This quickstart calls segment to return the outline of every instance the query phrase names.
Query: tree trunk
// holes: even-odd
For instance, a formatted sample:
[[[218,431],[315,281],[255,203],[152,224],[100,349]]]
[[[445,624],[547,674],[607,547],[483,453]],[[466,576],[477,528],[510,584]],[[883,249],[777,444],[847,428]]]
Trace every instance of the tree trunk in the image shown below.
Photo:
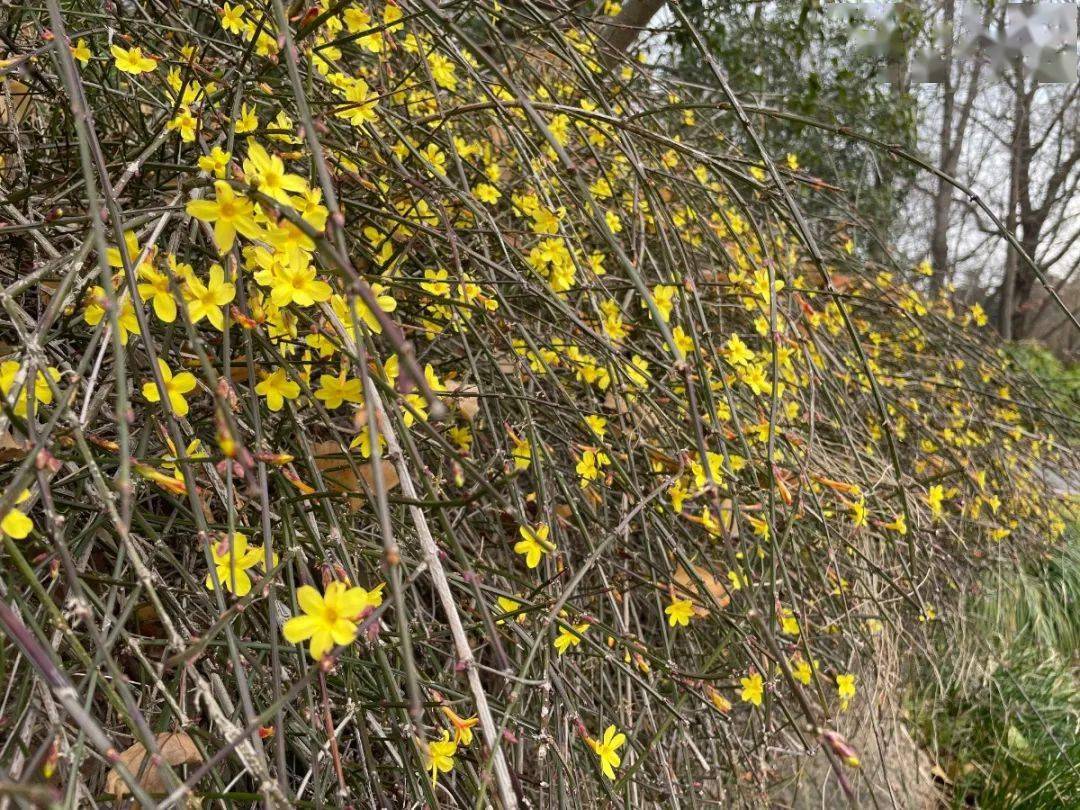
[[[637,38],[641,31],[666,4],[666,0],[629,0],[622,7],[618,14],[607,23],[600,33],[603,43],[601,61],[609,68],[616,63]]]
[[[1018,84],[1014,102],[1012,146],[1009,167],[1009,190],[1007,212],[1004,222],[1009,235],[1016,239],[1019,228],[1017,211],[1020,185],[1022,153],[1020,132],[1025,118],[1024,112],[1022,74],[1018,72],[1017,77]],[[998,321],[999,329],[1004,340],[1009,341],[1014,337],[1013,318],[1016,310],[1017,272],[1020,262],[1019,254],[1011,244],[1007,248],[1004,276],[999,296],[999,310]]]
[[[970,76],[966,95],[957,118],[956,111],[957,86],[953,83],[954,52],[953,44],[955,17],[955,0],[950,0],[944,6],[944,18],[950,34],[944,52],[945,68],[942,120],[939,135],[939,169],[946,175],[952,177],[956,175],[979,84],[982,67],[981,47],[976,55]],[[946,179],[939,177],[933,201],[933,228],[931,238],[931,264],[935,271],[930,286],[935,292],[943,287],[950,279],[948,239],[954,189]],[[983,26],[988,27],[991,16],[989,7],[984,13]],[[957,78],[964,73],[962,67]]]

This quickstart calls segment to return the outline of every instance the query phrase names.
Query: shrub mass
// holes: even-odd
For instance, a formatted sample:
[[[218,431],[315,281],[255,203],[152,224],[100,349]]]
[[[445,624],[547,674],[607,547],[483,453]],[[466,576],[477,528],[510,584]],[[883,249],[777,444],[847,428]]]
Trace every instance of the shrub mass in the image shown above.
[[[882,648],[917,656],[980,565],[1057,541],[1068,515],[1045,490],[1044,471],[1072,468],[1071,427],[980,334],[987,315],[926,293],[925,268],[898,267],[838,189],[801,166],[798,154],[767,155],[753,147],[766,113],[741,108],[737,95],[700,90],[603,47],[603,9],[560,14],[530,4],[394,2],[120,4],[116,16],[85,0],[47,1],[10,10],[16,55],[4,64],[3,273],[3,577],[4,768],[73,805],[112,793],[167,807],[197,796],[227,806],[567,805],[762,802],[785,762],[823,746],[839,784],[857,792],[865,757],[839,730],[844,712],[876,699],[870,677]]]

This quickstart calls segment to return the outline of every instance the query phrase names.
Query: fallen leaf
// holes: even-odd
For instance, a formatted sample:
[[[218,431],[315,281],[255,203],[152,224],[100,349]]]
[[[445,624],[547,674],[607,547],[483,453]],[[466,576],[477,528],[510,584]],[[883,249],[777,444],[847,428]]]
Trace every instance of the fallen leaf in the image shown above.
[[[724,498],[720,504],[720,521],[722,528],[732,540],[738,539],[739,535],[738,529],[735,523],[733,505],[730,498]]]
[[[142,767],[148,753],[141,743],[137,743],[120,754],[119,760],[133,774],[137,777],[139,785],[149,794],[162,794],[166,792],[166,786],[164,774],[159,766],[152,763]],[[157,733],[155,741],[163,759],[172,767],[201,762],[202,758],[191,737],[183,732]],[[129,793],[129,787],[114,767],[106,776],[105,793],[119,798]]]
[[[383,459],[380,463],[383,475],[383,479],[385,487],[389,491],[397,487],[399,483],[399,477],[395,466],[389,460]],[[370,488],[374,489],[374,469],[372,463],[369,462],[359,466],[359,470],[361,477]]]
[[[455,380],[447,380],[443,387],[454,395],[449,398],[464,417],[470,422],[474,421],[479,411],[478,396],[477,398],[478,388],[474,385],[461,383]]]
[[[31,96],[28,86],[13,78],[8,78],[2,83],[4,88],[0,92],[0,123],[6,127],[13,121],[17,125],[24,121],[30,109]]]
[[[31,444],[25,440],[14,437],[11,432],[5,430],[0,435],[0,463],[13,461],[25,458],[31,448]]]
[[[696,597],[700,596],[697,580],[701,582],[707,591],[721,608],[726,607],[730,601],[725,585],[704,568],[693,563],[691,567],[697,579],[694,579],[682,565],[678,567],[673,578],[673,584],[678,586],[677,595],[681,597],[688,592]],[[696,615],[703,618],[710,613],[701,600],[692,597]],[[712,605],[711,601],[706,604]]]
[[[620,414],[628,413],[630,408],[626,398],[621,395],[609,390],[606,395],[603,405],[605,409]]]
[[[349,508],[355,511],[359,509],[366,499],[365,490],[361,485],[361,479],[370,491],[374,491],[374,469],[371,461],[356,465],[360,476],[357,477],[337,442],[321,442],[314,445],[316,465],[322,474],[329,491],[348,494]],[[398,486],[399,480],[396,469],[390,461],[383,459],[380,464],[386,489],[390,491]],[[359,453],[355,458],[359,462]]]

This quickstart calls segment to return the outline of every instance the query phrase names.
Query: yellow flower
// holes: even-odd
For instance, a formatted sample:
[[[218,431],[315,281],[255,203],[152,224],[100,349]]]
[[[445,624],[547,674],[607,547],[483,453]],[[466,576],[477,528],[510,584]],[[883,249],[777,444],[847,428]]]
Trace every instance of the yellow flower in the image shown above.
[[[867,512],[864,499],[860,498],[859,500],[850,504],[850,508],[852,516],[853,525],[857,527],[865,525]]]
[[[358,296],[353,299],[353,315],[349,311],[346,297],[334,294],[331,298],[331,307],[344,327],[350,342],[360,339],[355,330],[356,321],[363,322],[373,334],[381,334],[382,327],[372,310]],[[393,312],[397,306],[397,301],[387,291],[385,286],[376,282],[371,284],[372,292],[380,309],[386,313]]]
[[[235,295],[235,286],[230,282],[225,281],[223,268],[216,263],[211,266],[207,283],[203,282],[193,275],[189,276],[184,291],[184,295],[192,325],[198,323],[203,317],[207,318],[214,327],[221,331],[224,326],[222,307],[232,301]]]
[[[281,268],[271,276],[271,299],[275,306],[283,307],[293,303],[301,307],[311,306],[315,303],[329,300],[332,294],[332,289],[329,284],[316,277],[315,266],[306,264],[306,258],[303,265],[297,265],[291,262],[286,266]]]
[[[279,368],[255,386],[255,393],[266,398],[268,408],[272,411],[277,412],[282,408],[284,400],[292,400],[298,398],[300,391],[300,387],[296,382],[289,380],[283,368]]]
[[[943,513],[943,509],[944,489],[942,485],[933,485],[929,488],[927,496],[927,502],[930,507],[934,517],[941,517]]]
[[[657,309],[665,323],[669,321],[674,301],[678,288],[674,285],[656,285],[652,291],[652,296]],[[648,307],[646,302],[642,300],[642,307],[647,309]]]
[[[693,602],[689,599],[680,599],[672,598],[672,603],[665,608],[665,613],[668,617],[668,623],[670,627],[681,626],[687,626],[694,613]]]
[[[158,366],[163,382],[166,395],[172,410],[179,418],[187,415],[189,407],[184,395],[195,389],[196,385],[196,379],[190,372],[182,371],[174,376],[164,360],[158,357]],[[160,401],[160,393],[155,382],[151,381],[144,384],[142,388],[143,396],[150,402],[155,403]]]
[[[231,250],[237,232],[249,238],[255,238],[260,235],[260,231],[254,220],[254,205],[246,198],[237,196],[229,184],[221,179],[215,182],[215,200],[192,200],[187,203],[186,210],[188,214],[202,221],[214,223],[214,239],[217,246],[223,254]]]
[[[784,634],[794,636],[798,636],[800,632],[799,622],[791,609],[784,609],[781,618],[781,629]]]
[[[740,678],[742,689],[739,697],[744,701],[760,708],[764,692],[764,687],[761,675],[757,673],[753,673],[748,677]]]
[[[140,47],[136,46],[127,51],[114,43],[110,48],[117,70],[134,75],[155,70],[158,61],[152,57],[144,56]]]
[[[754,361],[754,352],[748,348],[738,335],[733,335],[728,339],[724,353],[725,358],[730,365],[735,366],[745,365]]]
[[[372,453],[371,431],[366,424],[354,439],[350,442],[349,449],[356,449],[358,446],[364,458],[370,458]],[[378,442],[381,450],[385,450],[387,443],[383,434],[378,434]]]
[[[556,546],[548,540],[550,528],[546,523],[539,523],[535,527],[523,526],[519,527],[519,534],[522,539],[517,542],[514,547],[515,553],[524,555],[526,559],[526,564],[529,569],[536,568],[544,554],[555,550]]]
[[[371,21],[370,15],[364,10],[355,6],[348,6],[344,12],[344,19],[347,30],[353,34],[366,30],[370,27]]]
[[[258,128],[258,120],[254,110],[245,103],[242,105],[240,117],[236,121],[234,129],[237,134],[242,134],[254,131]]]
[[[597,415],[586,415],[584,420],[589,429],[597,436],[603,440],[606,432],[607,418]]]
[[[453,758],[457,750],[457,742],[449,739],[449,732],[444,730],[441,740],[426,743],[426,769],[431,772],[433,785],[436,781],[439,773],[449,773],[453,768],[455,763]]]
[[[519,438],[512,435],[511,438],[514,445],[511,452],[514,463],[515,470],[520,471],[528,469],[531,464],[532,458],[531,443],[525,438]]]
[[[335,409],[339,407],[345,402],[363,403],[363,396],[361,390],[361,380],[356,378],[347,380],[343,369],[337,377],[325,374],[320,376],[320,387],[315,392],[315,397],[324,402],[326,408]]]
[[[262,193],[275,200],[291,207],[292,202],[287,192],[302,194],[308,190],[307,181],[298,175],[287,173],[280,157],[271,154],[259,143],[250,139],[247,158],[243,162],[243,170],[248,181]]]
[[[592,481],[598,479],[602,472],[602,468],[610,463],[609,457],[605,453],[598,451],[588,450],[583,453],[582,457],[576,466],[576,471],[581,478],[580,485],[584,488]]]
[[[45,370],[39,370],[34,381],[34,396],[36,403],[49,404],[53,401],[53,395],[48,380],[58,381],[60,377],[60,371],[52,366]],[[21,362],[14,360],[9,360],[0,364],[0,392],[6,398],[14,386],[16,378],[21,368]],[[13,407],[14,412],[17,416],[26,417],[28,412],[28,386],[25,380]]]
[[[201,156],[197,162],[199,169],[219,179],[224,179],[228,165],[231,158],[231,153],[225,151],[219,146],[214,146],[209,155]]]
[[[453,92],[457,86],[457,78],[454,71],[454,65],[448,58],[436,52],[432,52],[427,58],[428,64],[430,68],[432,77],[437,85]]]
[[[521,603],[507,597],[499,596],[496,600],[502,615],[515,613],[522,607]],[[521,613],[515,617],[515,621],[520,624],[524,622],[527,617],[525,613]],[[505,624],[505,619],[497,619],[496,624],[500,625]]]
[[[466,746],[471,744],[473,737],[473,733],[472,729],[479,723],[478,717],[462,718],[458,715],[449,707],[443,705],[442,711],[454,727],[454,743]]]
[[[124,242],[129,258],[133,262],[138,258],[141,252],[135,232],[129,230],[124,233]],[[119,268],[123,267],[122,256],[120,249],[116,246],[107,248],[106,253],[106,259],[110,267]]]
[[[602,771],[609,780],[615,780],[614,768],[620,767],[621,758],[616,750],[626,743],[626,734],[617,731],[615,725],[609,725],[605,730],[602,742],[587,737],[587,742],[599,759]]]
[[[284,637],[290,643],[295,644],[310,639],[309,651],[314,660],[320,660],[337,645],[346,645],[354,642],[357,632],[357,622],[364,609],[381,605],[381,587],[370,592],[360,587],[348,588],[345,583],[335,581],[328,585],[323,596],[312,586],[302,586],[296,591],[297,602],[303,614],[289,619],[282,628]]]
[[[275,250],[279,258],[279,265],[298,268],[305,267],[308,261],[309,255],[314,252],[315,243],[304,231],[301,227],[288,220],[283,218],[276,223],[272,223],[263,236],[263,240],[269,243]],[[293,197],[295,202],[300,197]]]
[[[97,325],[105,315],[106,294],[103,288],[99,286],[92,286],[88,292],[88,300],[84,312],[84,320],[91,326]],[[121,344],[126,346],[129,334],[140,334],[140,330],[132,302],[125,296],[120,307],[120,312],[117,317],[120,335]]]
[[[92,54],[84,39],[80,38],[70,49],[72,56],[85,66],[89,60]]]
[[[228,32],[235,34],[240,34],[244,29],[244,23],[243,18],[246,10],[242,3],[232,7],[227,1],[220,12],[222,28]]]
[[[628,380],[631,385],[636,388],[643,389],[647,387],[649,382],[649,373],[650,369],[648,361],[636,354],[631,357],[631,361],[624,366],[624,370]]]
[[[896,532],[902,536],[907,534],[906,518],[903,514],[895,515],[894,519],[891,523],[883,524],[883,528]]]
[[[388,33],[392,33],[401,30],[404,26],[399,21],[404,15],[403,10],[395,4],[387,3],[384,9],[383,16],[383,22]]]
[[[292,198],[293,207],[299,212],[304,220],[315,229],[320,232],[324,230],[326,222],[329,216],[329,210],[321,204],[322,192],[319,188],[309,189],[301,195]]]
[[[170,452],[162,458],[161,466],[165,469],[172,471],[174,479],[182,485],[185,480],[181,459],[171,438],[167,436],[165,440]],[[186,447],[184,453],[184,460],[190,462],[206,461],[209,457],[202,453],[200,440],[196,437]],[[182,486],[179,491],[184,491]]]
[[[552,644],[557,650],[559,656],[563,655],[570,647],[575,647],[579,645],[583,635],[588,629],[590,625],[587,623],[583,623],[572,628],[566,625],[561,625],[561,631]]]
[[[240,597],[247,595],[251,588],[251,580],[246,570],[265,562],[265,550],[258,547],[249,548],[247,537],[242,534],[234,534],[231,549],[227,537],[211,546],[211,551],[215,572],[206,576],[205,585],[211,591],[215,589],[214,578],[229,591]]]
[[[476,197],[481,201],[488,204],[495,204],[501,196],[501,192],[493,185],[486,183],[478,183],[473,189]]]
[[[429,142],[423,149],[419,150],[420,156],[427,161],[436,174],[445,175],[445,168],[446,156],[442,149],[434,142]]]
[[[181,105],[177,111],[176,115],[167,123],[166,128],[170,131],[179,131],[182,141],[189,143],[195,141],[195,133],[198,126],[198,119],[193,116],[190,110],[186,105]]]
[[[354,126],[362,126],[366,123],[373,123],[378,120],[377,104],[378,98],[363,79],[353,79],[346,86],[341,95],[347,102],[335,113],[338,118],[343,118]]]
[[[855,680],[855,675],[851,674],[840,674],[836,676],[836,682],[838,693],[840,699],[841,709],[846,710],[851,700],[856,695]]]
[[[22,539],[28,536],[33,527],[33,521],[22,512],[12,507],[0,521],[0,531],[5,535],[14,539]],[[29,490],[25,490],[16,498],[16,503],[21,503],[27,500],[30,496]]]
[[[754,394],[760,396],[769,392],[771,388],[771,383],[762,365],[755,364],[751,364],[742,368],[739,373],[740,380],[749,387]]]
[[[678,480],[673,486],[668,489],[668,493],[672,506],[672,510],[677,514],[681,514],[683,509],[684,504],[689,494],[685,484],[682,480]]]
[[[811,680],[813,670],[810,663],[801,657],[790,663],[792,675],[793,678],[804,685],[809,685]]]
[[[164,323],[171,323],[175,321],[177,310],[176,302],[171,289],[168,276],[157,271],[149,263],[144,263],[139,269],[138,275],[144,282],[137,285],[139,296],[144,300],[150,300],[157,317]]]
[[[695,345],[692,337],[686,333],[681,326],[676,326],[672,332],[674,344],[682,354],[687,355],[692,353]]]

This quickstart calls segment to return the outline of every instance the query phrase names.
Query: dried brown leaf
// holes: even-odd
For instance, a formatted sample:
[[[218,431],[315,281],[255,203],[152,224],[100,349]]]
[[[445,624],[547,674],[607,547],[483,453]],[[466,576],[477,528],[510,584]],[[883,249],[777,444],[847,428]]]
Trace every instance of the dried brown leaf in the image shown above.
[[[374,470],[371,461],[362,463],[358,452],[355,456],[359,477],[354,473],[353,468],[343,454],[340,446],[335,442],[320,442],[313,446],[316,455],[315,461],[330,491],[347,494],[350,509],[358,510],[366,500],[365,491],[360,482],[361,478],[370,491],[374,489]],[[386,490],[390,491],[398,486],[399,480],[396,469],[392,463],[384,459],[381,464]]]
[[[144,767],[144,761],[147,757],[147,751],[141,743],[137,743],[120,754],[119,760],[131,773],[136,775],[140,786],[149,794],[161,794],[166,792],[165,778],[160,766],[151,762]],[[191,737],[183,732],[157,733],[155,741],[163,759],[172,767],[201,762],[202,758]],[[129,794],[129,788],[115,768],[108,773],[106,778],[105,793],[118,797]]]
[[[13,436],[10,431],[5,430],[0,435],[0,463],[24,459],[31,449],[31,444],[27,441]]]
[[[444,385],[445,389],[454,395],[449,398],[464,417],[470,422],[474,421],[479,411],[478,397],[473,395],[478,393],[478,388],[474,385],[461,383],[455,380],[447,380]]]
[[[702,599],[698,584],[698,579],[703,584],[706,590],[720,607],[725,607],[731,602],[725,585],[706,569],[695,564],[690,564],[696,578],[691,576],[681,564],[677,569],[673,578],[673,583],[677,588],[677,595],[681,597],[688,592],[691,596],[696,613],[700,618],[708,615],[709,611],[706,605],[712,606],[713,602]]]

